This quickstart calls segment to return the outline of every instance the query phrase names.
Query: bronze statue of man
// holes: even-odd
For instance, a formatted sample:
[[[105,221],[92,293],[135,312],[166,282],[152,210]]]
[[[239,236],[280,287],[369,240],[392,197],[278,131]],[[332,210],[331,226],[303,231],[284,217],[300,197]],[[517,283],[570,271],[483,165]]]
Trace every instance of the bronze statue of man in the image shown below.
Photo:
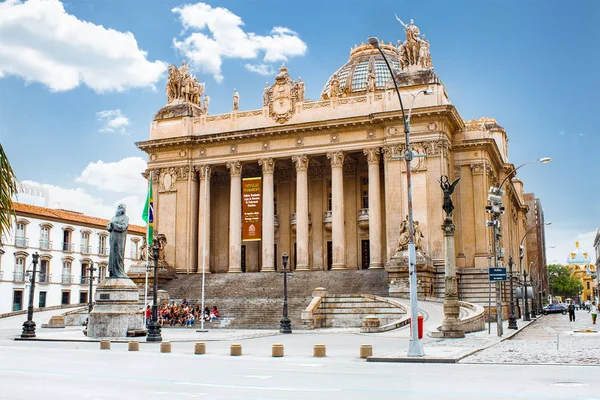
[[[119,204],[117,207],[116,213],[107,226],[107,229],[110,233],[109,240],[110,249],[108,266],[109,278],[126,278],[127,276],[125,272],[124,260],[127,231],[129,222],[129,218],[125,215],[126,207],[124,204]]]

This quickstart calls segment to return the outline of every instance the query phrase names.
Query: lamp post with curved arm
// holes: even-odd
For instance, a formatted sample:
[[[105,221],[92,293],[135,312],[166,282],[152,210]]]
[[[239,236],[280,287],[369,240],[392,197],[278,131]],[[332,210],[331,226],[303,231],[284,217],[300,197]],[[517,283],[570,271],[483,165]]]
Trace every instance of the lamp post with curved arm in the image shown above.
[[[490,213],[492,217],[490,220],[486,221],[486,226],[493,227],[493,267],[498,268],[498,253],[501,253],[499,246],[499,238],[500,224],[499,217],[504,214],[505,208],[502,201],[502,196],[504,193],[502,186],[517,170],[526,165],[537,162],[546,163],[551,161],[551,159],[547,157],[534,160],[522,164],[510,171],[497,187],[492,186],[489,190],[488,199],[489,203],[486,207],[486,212]],[[500,287],[500,282],[496,281],[496,311],[497,333],[498,336],[502,336],[503,332],[502,325],[502,310]]]
[[[403,156],[395,156],[391,158],[402,158],[406,161],[406,165],[408,220],[409,224],[408,229],[409,233],[408,252],[411,319],[411,337],[407,354],[410,357],[420,357],[424,356],[423,346],[418,335],[418,313],[416,265],[416,254],[414,230],[411,170],[411,161],[416,156],[421,156],[413,153],[410,147],[410,118],[413,106],[417,97],[421,92],[427,95],[434,94],[430,89],[423,89],[413,95],[413,99],[407,115],[405,113],[401,96],[396,79],[395,74],[391,67],[387,58],[380,46],[378,39],[375,37],[369,37],[368,42],[380,52],[392,77],[401,108],[404,128],[406,150]]]

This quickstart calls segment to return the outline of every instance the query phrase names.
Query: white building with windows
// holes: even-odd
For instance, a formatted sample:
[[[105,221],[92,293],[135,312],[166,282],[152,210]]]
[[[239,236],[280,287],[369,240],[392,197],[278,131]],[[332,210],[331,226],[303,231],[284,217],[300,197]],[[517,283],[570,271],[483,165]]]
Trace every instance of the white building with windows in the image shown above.
[[[90,272],[89,268],[92,264],[96,269],[94,277],[106,278],[109,251],[107,226],[108,220],[88,216],[72,211],[47,208],[19,203],[13,203],[17,218],[14,225],[8,234],[2,237],[3,244],[0,248],[0,313],[4,313],[26,309],[29,301],[29,283],[32,266],[32,254],[39,253],[34,301],[34,307],[43,307],[83,303],[88,303],[89,296]],[[139,259],[140,251],[145,235],[145,227],[129,225],[125,254],[125,266],[126,270]],[[94,278],[93,287],[97,286],[98,280]]]

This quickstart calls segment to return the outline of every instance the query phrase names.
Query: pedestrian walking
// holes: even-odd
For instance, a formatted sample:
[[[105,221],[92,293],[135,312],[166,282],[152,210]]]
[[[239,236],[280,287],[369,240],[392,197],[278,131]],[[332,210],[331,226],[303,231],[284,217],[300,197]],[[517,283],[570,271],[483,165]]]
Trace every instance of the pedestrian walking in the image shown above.
[[[570,322],[574,322],[575,320],[575,306],[572,301],[570,303],[567,309],[569,314],[569,318]]]
[[[592,303],[590,309],[588,312],[590,312],[592,317],[592,323],[596,325],[596,321],[598,310],[597,306],[595,301],[593,302]]]

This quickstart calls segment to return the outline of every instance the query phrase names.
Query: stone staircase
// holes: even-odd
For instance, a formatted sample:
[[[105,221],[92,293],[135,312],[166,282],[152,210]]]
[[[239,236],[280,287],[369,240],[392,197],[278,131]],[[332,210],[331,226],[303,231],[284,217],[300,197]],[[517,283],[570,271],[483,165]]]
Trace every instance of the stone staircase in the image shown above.
[[[382,325],[386,325],[402,318],[406,314],[404,310],[376,296],[369,296],[357,294],[351,295],[328,295],[322,298],[320,305],[314,313],[314,328],[357,328],[362,326],[362,322],[365,317],[369,315],[376,315],[379,319]]]
[[[214,328],[278,329],[283,307],[283,277],[281,273],[248,273],[228,274],[206,274],[205,279],[205,305],[211,308],[216,304],[221,315],[220,321],[205,323],[205,327]],[[320,271],[288,273],[288,313],[293,329],[307,328],[301,321],[301,314],[311,301],[313,289],[324,286],[329,294],[368,294],[380,296],[388,296],[387,272],[380,270],[363,271]],[[200,304],[202,293],[202,276],[198,274],[178,274],[176,279],[160,288],[169,291],[169,298],[175,302],[185,298],[192,304]]]

